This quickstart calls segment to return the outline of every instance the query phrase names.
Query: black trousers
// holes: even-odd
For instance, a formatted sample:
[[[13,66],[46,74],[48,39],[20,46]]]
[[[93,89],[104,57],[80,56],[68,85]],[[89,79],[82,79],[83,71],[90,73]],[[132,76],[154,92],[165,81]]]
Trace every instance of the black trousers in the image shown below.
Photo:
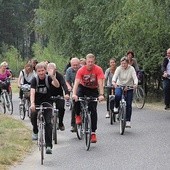
[[[92,89],[85,87],[81,85],[78,86],[77,96],[80,97],[85,97],[83,96],[92,97],[98,97],[98,89]],[[91,116],[92,128],[92,132],[95,132],[97,128],[97,102],[90,102],[88,107],[90,112],[91,112]],[[80,115],[81,110],[80,106],[80,102],[74,102],[74,104],[73,109],[76,115]]]
[[[60,100],[60,99],[56,101],[56,109],[60,110],[59,111],[59,125],[60,127],[63,126],[63,122],[65,111],[65,107],[64,109],[65,105],[65,100]]]
[[[52,127],[53,129],[51,120],[52,118],[52,109],[46,109],[45,111],[44,109],[44,114],[43,114],[45,121],[45,139],[46,147],[48,147],[48,146],[52,148]],[[38,113],[37,110],[36,112],[32,112],[31,115],[31,122],[33,126],[33,131],[36,135],[38,132],[37,117]],[[44,106],[48,107],[51,105],[45,104],[44,105]]]

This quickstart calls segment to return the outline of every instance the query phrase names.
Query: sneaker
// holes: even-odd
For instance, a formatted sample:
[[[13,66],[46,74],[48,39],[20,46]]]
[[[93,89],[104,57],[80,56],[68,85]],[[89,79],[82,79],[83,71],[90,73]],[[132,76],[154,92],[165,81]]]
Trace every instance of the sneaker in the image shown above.
[[[117,113],[118,112],[118,108],[114,107],[114,112]]]
[[[165,108],[163,109],[167,110],[169,107],[170,109],[169,105],[165,105]]]
[[[110,116],[109,112],[108,112],[105,117],[108,118],[110,118]]]
[[[70,131],[72,132],[76,132],[76,127],[74,126],[72,126]]]
[[[82,122],[81,117],[82,116],[78,115],[74,118],[76,118],[76,124],[80,125]]]
[[[65,126],[63,125],[58,127],[60,128],[59,129],[62,131],[66,130],[65,129]]]
[[[91,143],[96,143],[97,141],[96,135],[97,134],[93,133],[91,135]]]
[[[46,154],[52,154],[52,150],[51,147],[47,147],[46,150]]]
[[[131,124],[130,121],[126,121],[126,128],[131,128]]]
[[[38,140],[38,132],[37,134],[33,133],[32,134],[32,140]]]

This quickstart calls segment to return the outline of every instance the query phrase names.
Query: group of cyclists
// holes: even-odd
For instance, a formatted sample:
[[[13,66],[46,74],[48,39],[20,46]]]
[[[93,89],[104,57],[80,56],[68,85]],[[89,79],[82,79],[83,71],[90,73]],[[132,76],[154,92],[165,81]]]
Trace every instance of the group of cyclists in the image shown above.
[[[73,105],[71,117],[71,132],[76,132],[76,124],[81,124],[81,108],[79,100],[78,102],[78,97],[97,97],[99,101],[103,101],[105,92],[104,90],[104,86],[113,86],[113,89],[107,89],[106,103],[107,107],[107,111],[106,118],[109,118],[109,95],[111,94],[111,90],[114,90],[115,97],[114,104],[114,112],[118,112],[119,104],[121,98],[122,90],[121,86],[128,86],[133,88],[128,90],[125,97],[126,103],[127,103],[126,108],[126,128],[131,127],[132,104],[133,94],[133,89],[137,88],[138,82],[137,72],[140,71],[136,60],[133,51],[128,51],[126,56],[122,57],[120,61],[120,65],[118,66],[115,58],[111,58],[109,62],[109,68],[106,69],[105,74],[102,68],[96,64],[96,57],[92,54],[87,54],[85,58],[79,59],[76,57],[70,59],[69,66],[65,70],[65,74],[64,76],[60,73],[58,71],[55,63],[49,62],[39,62],[36,60],[32,60],[27,63],[26,64],[23,70],[21,70],[18,79],[18,87],[21,87],[22,84],[30,84],[31,88],[30,92],[31,114],[30,120],[33,128],[32,139],[37,141],[38,137],[37,114],[36,105],[39,105],[43,102],[47,102],[52,105],[52,101],[50,99],[51,96],[63,96],[67,101],[71,97],[73,100]],[[45,122],[45,134],[46,150],[46,154],[52,154],[52,135],[51,110],[46,109],[44,114]],[[96,133],[97,127],[97,102],[89,102],[89,110],[91,113],[91,120],[92,126],[91,143],[96,143],[97,141]],[[59,100],[56,104],[59,111],[59,128],[61,131],[65,131],[65,126],[63,122],[65,110],[65,100]],[[11,74],[7,69],[7,62],[0,63],[0,80],[3,81],[5,76],[10,78]],[[169,75],[170,66],[169,57],[168,60],[167,68],[164,69],[164,75],[166,70]],[[20,104],[22,103],[23,93],[21,89],[20,89],[19,96],[20,100]],[[165,104],[169,107],[169,103]],[[4,67],[6,71],[4,73]],[[70,97],[70,92],[72,94]],[[169,51],[170,54],[170,48]]]

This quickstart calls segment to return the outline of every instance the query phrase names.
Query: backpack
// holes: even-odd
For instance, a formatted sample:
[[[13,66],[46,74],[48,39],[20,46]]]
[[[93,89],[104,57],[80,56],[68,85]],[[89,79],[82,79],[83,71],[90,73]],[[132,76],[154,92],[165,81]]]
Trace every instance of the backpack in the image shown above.
[[[48,79],[48,75],[45,75],[45,84],[48,89],[50,89],[50,85]],[[39,79],[37,75],[35,77],[36,79],[37,89],[39,85]]]

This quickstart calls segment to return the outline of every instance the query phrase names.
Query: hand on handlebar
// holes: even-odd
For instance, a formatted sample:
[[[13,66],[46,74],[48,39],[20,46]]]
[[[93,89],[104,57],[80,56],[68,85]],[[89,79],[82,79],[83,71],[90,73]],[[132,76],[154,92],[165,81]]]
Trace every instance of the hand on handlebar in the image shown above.
[[[102,95],[101,94],[98,98],[99,101],[103,101],[104,100],[104,96]]]
[[[72,97],[73,100],[78,101],[78,96],[73,94]]]

